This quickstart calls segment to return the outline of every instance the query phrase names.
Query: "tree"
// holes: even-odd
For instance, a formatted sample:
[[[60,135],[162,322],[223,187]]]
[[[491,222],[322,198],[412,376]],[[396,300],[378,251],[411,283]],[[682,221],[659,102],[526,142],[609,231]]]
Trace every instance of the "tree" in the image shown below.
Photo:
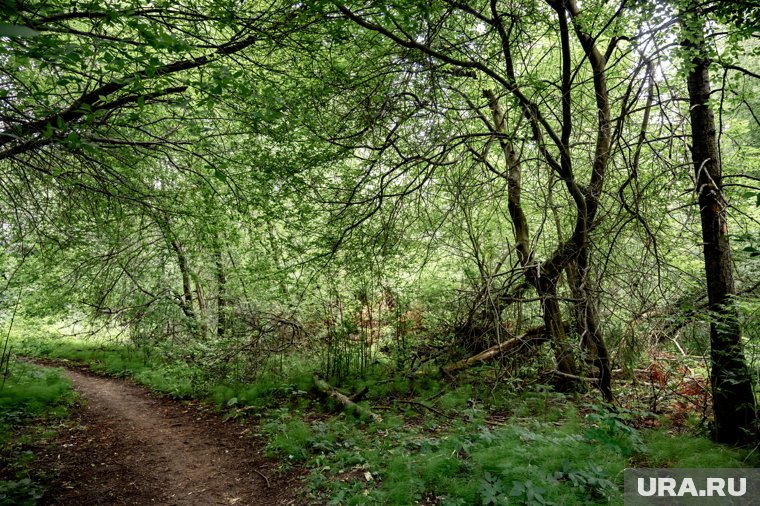
[[[714,120],[708,116],[708,77],[690,68],[691,110],[682,107],[687,92],[671,64],[678,18],[668,6],[652,2],[551,0],[396,2],[315,0],[298,4],[243,4],[232,0],[136,6],[51,2],[11,3],[0,24],[0,55],[7,63],[0,72],[0,208],[4,233],[16,239],[5,249],[10,258],[32,237],[31,263],[70,296],[58,297],[124,329],[139,343],[165,342],[179,357],[206,364],[218,374],[248,374],[270,353],[284,353],[304,327],[332,373],[367,368],[378,349],[368,338],[386,339],[413,323],[418,335],[431,320],[440,325],[424,337],[460,355],[521,349],[523,334],[545,333],[528,349],[559,389],[570,390],[592,376],[606,401],[613,401],[612,367],[631,365],[620,348],[645,349],[640,331],[656,318],[685,317],[664,328],[678,350],[705,350],[676,332],[688,327],[707,339],[699,304],[681,312],[682,306],[701,298],[702,260],[693,247],[698,215],[720,205],[706,224],[722,241],[712,254],[723,284],[712,307],[715,350],[740,344],[732,307],[725,210]],[[715,355],[717,390],[731,390],[735,376],[717,380],[742,357]],[[683,186],[694,187],[683,164],[697,168],[699,199],[714,198],[698,209],[684,200]],[[698,68],[708,43],[692,38],[689,60]],[[692,161],[682,140],[691,113],[696,150]],[[412,341],[395,337],[405,354]]]
[[[681,15],[690,63],[687,77],[692,145],[691,149],[701,222],[705,271],[710,317],[710,329],[711,377],[716,441],[732,444],[749,441],[756,427],[756,409],[752,383],[743,353],[741,332],[736,305],[727,211],[728,206],[724,193],[718,134],[710,101],[711,90],[709,70],[711,64],[704,33],[706,20],[699,7],[691,5]]]
[[[409,53],[410,65],[416,65],[414,72],[441,76],[438,89],[451,87],[453,96],[460,95],[467,112],[460,115],[467,121],[478,120],[487,132],[486,136],[470,127],[457,127],[456,136],[439,138],[441,158],[416,159],[416,163],[445,167],[450,158],[467,156],[504,180],[508,187],[509,212],[517,256],[527,281],[539,294],[546,328],[564,386],[570,386],[577,373],[576,361],[564,329],[559,292],[562,274],[570,267],[577,275],[572,279],[579,297],[577,314],[582,342],[591,353],[600,371],[600,387],[606,399],[611,400],[609,357],[599,324],[592,278],[592,232],[598,225],[598,211],[610,156],[612,127],[607,79],[607,59],[615,48],[615,38],[604,51],[598,47],[598,37],[588,32],[588,26],[575,2],[524,3],[508,6],[493,2],[477,5],[447,2],[439,5],[422,7],[410,5],[390,9],[376,4],[364,4],[354,7],[340,3],[335,4],[345,17],[367,30],[381,35]],[[544,261],[538,258],[523,201],[522,188],[526,161],[538,158],[563,185],[574,212],[572,229],[566,236],[557,236],[555,249],[547,252]],[[541,27],[543,36],[535,52],[548,52],[554,56],[546,68],[535,64],[536,53],[521,47],[530,31],[527,19]],[[572,146],[573,135],[595,144],[590,170],[582,177],[577,174],[579,164]],[[554,89],[536,75],[538,69],[559,72],[559,82]],[[594,129],[576,129],[575,114],[590,112]],[[447,38],[460,22],[478,29],[459,38]],[[380,147],[378,157],[385,151],[399,151],[395,134]],[[589,79],[594,101],[575,100],[588,85],[578,75]],[[447,111],[463,110],[461,105],[451,105],[449,110],[441,106],[441,114],[448,118],[456,116]],[[466,77],[482,79],[476,86],[461,84]],[[473,91],[482,93],[487,113],[482,112],[481,99],[472,96]],[[409,165],[415,154],[402,156],[402,164]],[[620,12],[602,12],[613,22]],[[500,160],[489,148],[498,142]],[[586,56],[575,61],[573,53],[579,49]],[[446,80],[458,79],[460,84],[445,85]],[[555,110],[557,101],[562,111]]]

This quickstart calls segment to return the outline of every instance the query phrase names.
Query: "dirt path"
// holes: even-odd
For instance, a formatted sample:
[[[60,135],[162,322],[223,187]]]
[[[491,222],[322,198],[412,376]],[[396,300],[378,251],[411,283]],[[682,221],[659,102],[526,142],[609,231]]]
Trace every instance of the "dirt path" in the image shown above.
[[[70,369],[67,374],[85,402],[76,426],[62,433],[58,448],[46,456],[47,463],[59,477],[60,482],[47,499],[47,504],[84,505],[106,504],[111,505],[264,505],[293,504],[293,481],[277,475],[250,437],[244,436],[248,431],[236,422],[222,422],[213,415],[203,413],[169,400],[153,398],[143,389],[124,381],[95,376]]]

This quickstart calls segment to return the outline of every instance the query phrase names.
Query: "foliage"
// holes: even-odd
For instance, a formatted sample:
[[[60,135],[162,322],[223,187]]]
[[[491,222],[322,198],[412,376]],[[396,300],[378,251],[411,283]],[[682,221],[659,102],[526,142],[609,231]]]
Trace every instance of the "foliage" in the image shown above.
[[[0,315],[4,321],[1,367],[12,354],[85,364],[95,372],[136,379],[162,395],[207,400],[229,419],[263,418],[269,453],[309,468],[314,499],[341,504],[406,504],[429,500],[446,504],[553,503],[618,500],[619,471],[627,464],[680,461],[675,444],[707,450],[709,443],[680,433],[674,440],[642,430],[671,421],[675,431],[708,430],[716,390],[710,391],[712,333],[736,307],[736,363],[751,372],[745,393],[758,386],[760,159],[758,70],[760,47],[752,31],[758,12],[752,4],[635,1],[385,2],[247,2],[216,0],[106,3],[8,0],[0,18]],[[686,79],[701,65],[709,72],[713,90],[704,96],[715,117],[720,178],[708,184],[691,150],[708,142],[684,142],[694,112]],[[365,435],[332,404],[317,410],[310,386],[315,370],[350,395],[387,412],[386,423]],[[734,274],[735,287],[717,307],[707,291],[701,212],[718,213],[718,233],[733,256],[721,272]],[[26,385],[24,410],[43,410],[68,388],[54,379]],[[449,376],[441,367],[509,342],[522,344]],[[699,205],[699,196],[710,194],[716,206]],[[533,331],[536,341],[518,340]]]
[[[73,400],[73,396],[70,383],[62,375],[60,370],[41,368],[19,361],[13,360],[8,370],[3,387],[0,391],[0,407],[3,411],[3,422],[6,423],[32,416],[53,415],[59,412],[58,408],[67,404]]]
[[[32,482],[28,477],[17,481],[0,481],[0,504],[24,506],[33,506],[38,504],[38,500],[42,498],[42,491],[40,487]]]
[[[286,456],[288,461],[297,462],[305,460],[307,456],[312,437],[310,427],[302,421],[298,420],[283,423],[280,419],[264,426],[264,429],[270,432],[271,436],[271,440],[268,446],[268,450],[274,454],[278,453]]]
[[[633,465],[699,467],[710,454],[710,464],[720,467],[746,466],[753,459],[748,452],[721,448],[703,438],[682,434],[675,438],[664,430],[639,431],[631,426],[648,414],[624,410],[614,413],[602,406],[590,406],[585,414],[579,413],[575,402],[541,387],[518,393],[506,383],[494,390],[492,386],[469,382],[453,389],[431,378],[408,379],[394,378],[392,370],[377,372],[374,377],[345,382],[339,386],[346,391],[358,391],[368,386],[371,405],[391,404],[396,408],[384,414],[384,423],[368,425],[344,413],[337,414],[310,393],[310,376],[299,362],[291,361],[281,373],[262,376],[252,384],[231,384],[209,379],[204,388],[191,391],[194,397],[206,397],[228,418],[259,421],[269,455],[281,459],[282,467],[305,466],[309,471],[305,493],[306,500],[334,504],[409,504],[430,496],[445,504],[497,504],[507,500],[511,503],[580,504],[619,502],[623,468]],[[116,343],[102,344],[84,353],[83,342],[56,347],[58,357],[98,357],[105,362],[107,355],[121,349]],[[131,374],[151,388],[167,390],[163,380],[154,375],[141,375],[142,370],[115,370],[117,375]],[[27,340],[28,349],[48,350],[41,340]],[[507,409],[512,414],[495,422],[493,417]]]
[[[638,452],[641,452],[643,448],[643,442],[638,432],[627,424],[632,420],[632,413],[624,410],[610,411],[605,408],[596,407],[594,412],[587,415],[587,419],[592,423],[592,427],[585,432],[584,437],[591,440],[594,440],[607,447],[619,451],[622,455],[626,457]]]
[[[0,390],[0,462],[3,470],[0,474],[0,504],[36,505],[43,494],[43,486],[34,479],[29,477],[34,466],[35,450],[47,444],[56,437],[56,430],[61,427],[61,422],[68,414],[68,408],[76,400],[70,384],[59,370],[35,366],[25,362],[12,359],[4,376],[3,386]]]

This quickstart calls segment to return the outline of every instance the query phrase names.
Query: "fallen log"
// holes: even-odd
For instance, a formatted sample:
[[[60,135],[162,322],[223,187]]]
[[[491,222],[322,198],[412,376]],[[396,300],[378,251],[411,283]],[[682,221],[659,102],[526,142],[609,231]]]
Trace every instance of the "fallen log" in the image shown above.
[[[333,398],[342,404],[346,408],[351,410],[358,417],[367,417],[377,423],[382,422],[382,417],[368,409],[354,402],[349,398],[338,390],[330,385],[316,374],[313,377],[315,387],[321,392],[328,396]]]
[[[525,334],[515,337],[491,347],[471,357],[444,366],[440,369],[445,375],[449,375],[454,372],[479,364],[491,361],[500,356],[525,346],[539,344],[547,341],[544,325],[527,330]]]

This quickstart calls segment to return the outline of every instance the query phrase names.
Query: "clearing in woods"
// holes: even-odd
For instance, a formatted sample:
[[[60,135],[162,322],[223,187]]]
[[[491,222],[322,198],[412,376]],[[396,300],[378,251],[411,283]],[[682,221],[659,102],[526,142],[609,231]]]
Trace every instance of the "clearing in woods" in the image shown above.
[[[41,457],[41,465],[56,471],[58,482],[52,485],[45,497],[46,504],[87,505],[103,504],[116,505],[278,505],[293,504],[294,477],[283,476],[273,470],[274,464],[264,459],[262,446],[256,447],[256,441],[245,434],[248,430],[235,423],[225,423],[215,417],[170,400],[152,397],[146,390],[122,380],[100,377],[74,370],[66,371],[84,402],[77,424],[60,434],[57,447]]]

